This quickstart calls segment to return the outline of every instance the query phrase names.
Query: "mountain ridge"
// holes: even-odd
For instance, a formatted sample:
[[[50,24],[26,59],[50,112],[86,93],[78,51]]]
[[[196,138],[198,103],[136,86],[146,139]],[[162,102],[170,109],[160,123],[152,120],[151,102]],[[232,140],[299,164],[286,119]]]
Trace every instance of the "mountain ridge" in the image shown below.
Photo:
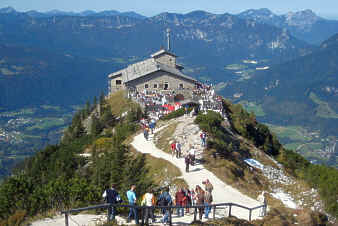
[[[264,9],[252,9],[242,12],[236,15],[242,18],[251,19],[258,22],[265,23],[281,28],[289,30],[293,36],[306,41],[312,44],[319,44],[327,39],[338,31],[338,21],[336,20],[325,19],[319,16],[309,9],[301,11],[295,12],[290,12],[285,14],[279,15],[275,14],[268,9],[262,8]]]

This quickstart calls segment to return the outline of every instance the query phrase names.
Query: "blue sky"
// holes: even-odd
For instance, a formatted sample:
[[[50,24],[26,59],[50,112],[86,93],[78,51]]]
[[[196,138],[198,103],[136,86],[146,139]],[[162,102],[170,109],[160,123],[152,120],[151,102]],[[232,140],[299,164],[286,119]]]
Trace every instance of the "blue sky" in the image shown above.
[[[306,9],[310,9],[322,16],[338,18],[338,0],[281,0],[225,0],[142,0],[61,0],[0,0],[0,8],[10,6],[19,11],[35,10],[44,11],[55,9],[66,11],[78,11],[91,10],[100,11],[107,10],[134,11],[147,16],[152,16],[162,12],[169,12],[186,13],[195,10],[203,10],[215,13],[237,13],[249,9],[268,8],[279,15],[291,11],[297,11]]]

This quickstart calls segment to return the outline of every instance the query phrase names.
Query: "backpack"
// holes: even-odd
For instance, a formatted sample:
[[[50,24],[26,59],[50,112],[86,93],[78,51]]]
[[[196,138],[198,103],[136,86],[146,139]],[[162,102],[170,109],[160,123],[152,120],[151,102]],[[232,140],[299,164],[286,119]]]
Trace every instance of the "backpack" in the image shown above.
[[[170,197],[167,196],[169,195],[161,195],[160,198],[157,203],[158,203],[159,206],[168,206],[171,202]]]
[[[207,191],[205,192],[204,201],[208,203],[212,203],[213,202],[213,198],[211,193]]]

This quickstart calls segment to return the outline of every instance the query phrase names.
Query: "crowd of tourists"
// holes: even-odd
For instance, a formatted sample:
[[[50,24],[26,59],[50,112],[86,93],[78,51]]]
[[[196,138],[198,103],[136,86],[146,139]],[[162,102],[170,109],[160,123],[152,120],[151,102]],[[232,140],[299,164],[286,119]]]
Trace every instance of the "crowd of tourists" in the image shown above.
[[[171,195],[168,187],[161,189],[161,193],[156,196],[156,193],[154,189],[149,189],[141,198],[139,202],[136,193],[136,186],[132,185],[130,189],[126,192],[127,202],[129,206],[129,211],[127,221],[128,223],[134,220],[135,224],[139,224],[140,218],[140,208],[137,208],[138,204],[144,207],[149,207],[143,209],[143,215],[145,223],[147,224],[156,222],[156,215],[161,219],[158,221],[164,224],[169,223],[169,219],[170,213],[175,214],[179,217],[182,217],[186,214],[194,214],[194,208],[191,212],[191,207],[197,206],[199,219],[202,220],[203,214],[206,219],[208,219],[213,199],[212,190],[213,192],[213,186],[207,178],[205,181],[202,181],[202,185],[198,185],[194,188],[183,187],[179,188]],[[115,220],[117,213],[115,205],[123,202],[121,197],[115,187],[112,183],[111,187],[105,190],[102,196],[107,203],[111,204],[108,209],[108,217],[109,221]],[[170,206],[174,206],[176,208],[167,208]]]
[[[168,91],[164,92],[160,90],[146,90],[146,89],[140,92],[136,91],[133,92],[129,91],[128,93],[128,97],[131,98],[147,109],[149,113],[155,115],[158,119],[164,115],[169,113],[182,107],[180,104],[180,100],[178,100],[182,98],[177,98],[177,94],[173,91]],[[191,100],[199,104],[198,110],[205,112],[209,110],[218,112],[224,116],[225,116],[223,108],[222,100],[221,96],[216,95],[214,87],[211,85],[205,85],[203,84],[191,91]]]
[[[204,218],[208,218],[211,208],[210,204],[213,200],[212,192],[213,186],[208,179],[193,188],[186,187],[178,188],[176,192],[171,194],[168,188],[162,189],[160,194],[156,195],[155,191],[151,189],[146,192],[139,201],[136,195],[136,186],[133,184],[126,194],[127,200],[130,207],[127,222],[127,223],[134,219],[136,224],[139,224],[139,211],[138,204],[148,207],[143,210],[144,218],[147,224],[151,221],[152,223],[156,222],[155,214],[160,214],[162,224],[169,223],[169,216],[172,210],[166,206],[176,206],[175,210],[178,217],[182,217],[186,214],[190,214],[194,212],[190,210],[190,206],[198,206],[198,214],[200,221],[204,213]],[[143,90],[143,92],[132,92],[128,93],[128,97],[134,99],[143,106],[147,108],[148,114],[148,118],[141,119],[140,123],[143,129],[144,138],[148,140],[150,134],[153,134],[156,126],[156,122],[163,116],[184,106],[183,105],[174,102],[175,93],[164,94],[160,92]],[[213,87],[203,85],[192,92],[192,99],[199,102],[199,106],[189,112],[187,106],[184,105],[186,117],[189,113],[191,117],[201,111],[213,110],[222,113],[222,101],[220,97],[216,96]],[[174,140],[170,145],[172,157],[183,158],[186,165],[186,172],[189,172],[189,165],[194,166],[196,162],[196,148],[191,144],[188,150],[183,151],[182,145],[178,140]],[[110,185],[112,186],[104,191],[103,196],[107,203],[114,204],[118,204],[122,203],[122,198],[116,190],[114,185]],[[108,220],[114,220],[116,215],[116,207],[112,205],[108,209]],[[207,133],[203,130],[200,135],[201,143],[202,148],[206,146]],[[154,206],[159,206],[159,212],[156,212]]]

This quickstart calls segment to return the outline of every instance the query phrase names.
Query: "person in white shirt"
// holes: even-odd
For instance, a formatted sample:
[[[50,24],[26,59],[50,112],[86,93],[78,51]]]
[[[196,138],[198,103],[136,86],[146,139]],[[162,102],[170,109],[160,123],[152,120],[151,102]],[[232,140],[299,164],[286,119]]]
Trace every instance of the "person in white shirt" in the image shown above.
[[[194,166],[195,160],[195,153],[196,151],[192,146],[189,151],[190,161],[191,165]]]
[[[155,197],[152,190],[150,189],[147,193],[146,192],[142,198],[141,205],[145,206],[150,207],[154,206],[156,202],[155,199]],[[145,217],[146,225],[148,225],[149,217],[151,217],[153,223],[155,222],[154,209],[152,208],[146,208],[145,213]]]

